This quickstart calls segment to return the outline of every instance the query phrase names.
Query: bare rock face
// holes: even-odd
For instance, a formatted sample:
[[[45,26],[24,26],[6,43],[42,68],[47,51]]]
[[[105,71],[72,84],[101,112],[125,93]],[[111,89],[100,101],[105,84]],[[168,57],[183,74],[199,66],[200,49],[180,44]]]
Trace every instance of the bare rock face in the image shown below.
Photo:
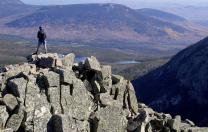
[[[22,77],[20,78],[15,78],[11,80],[9,80],[7,84],[8,86],[7,90],[11,92],[11,94],[12,94],[16,97],[18,97],[21,102],[24,103],[25,96],[26,92],[27,80],[26,80]]]
[[[116,132],[126,132],[127,122],[128,122],[125,115],[124,111],[123,111],[121,106],[116,106],[116,104],[112,105],[111,105],[104,108],[102,108],[96,112],[98,120],[99,120],[98,123],[97,131],[100,132],[104,131],[109,132],[109,131]]]
[[[73,84],[73,79],[77,78],[75,77],[75,73],[70,69],[57,69],[56,72],[60,75],[60,79],[61,83],[72,84]]]
[[[101,71],[100,63],[98,61],[94,56],[90,56],[92,57],[86,59],[85,61],[85,65],[86,69],[98,71]]]
[[[60,79],[59,74],[56,73],[52,71],[50,71],[48,72],[43,75],[45,79],[44,82],[45,82],[47,87],[58,87],[60,84]]]
[[[62,63],[65,68],[72,69],[73,63],[74,63],[75,55],[72,53],[71,53],[67,55],[62,59]]]
[[[6,122],[9,116],[9,115],[6,110],[6,106],[0,106],[0,130],[4,129]]]
[[[181,121],[181,117],[180,116],[176,116],[175,119],[170,119],[169,118],[168,123],[172,130],[177,131],[178,132],[180,127]]]
[[[5,132],[21,131],[32,132],[155,132],[160,131],[169,132],[176,131],[180,132],[197,131],[201,132],[208,130],[207,128],[200,128],[195,126],[194,123],[189,120],[181,121],[180,117],[176,117],[173,119],[170,115],[156,112],[144,104],[137,102],[134,89],[131,83],[120,75],[112,75],[111,67],[104,65],[103,67],[95,57],[86,58],[87,60],[78,64],[74,64],[75,54],[68,54],[63,58],[59,58],[57,54],[48,53],[50,54],[33,55],[28,58],[30,62],[20,65],[14,65],[6,66],[5,71],[0,74],[1,93],[0,100],[0,131]]]
[[[16,113],[12,115],[11,116],[8,120],[6,126],[6,128],[12,128],[14,132],[15,131],[19,131],[18,130],[20,127],[24,117],[24,110],[20,108],[17,112],[18,113]]]
[[[15,97],[11,94],[7,94],[3,97],[3,101],[9,111],[13,111],[18,105],[18,101],[17,101],[16,97]]]
[[[61,114],[57,115],[53,115],[50,120],[48,124],[49,127],[48,132],[86,132],[90,131],[89,128],[91,128],[87,125],[89,125],[87,121],[79,121],[69,116]]]
[[[111,66],[105,65],[101,67],[102,81],[101,79],[100,85],[101,83],[101,88],[102,86],[105,91],[110,91],[110,90],[112,86],[112,79],[111,74],[112,76]]]
[[[47,124],[51,116],[52,103],[51,105],[48,98],[47,90],[43,89],[45,88],[36,83],[37,79],[36,77],[30,76],[30,81],[28,82],[27,89],[25,104],[24,107],[25,105],[26,117],[25,115],[26,121],[24,122],[25,128],[23,128],[27,131],[35,131],[40,132],[38,131],[47,132]],[[56,94],[57,96],[57,93]]]

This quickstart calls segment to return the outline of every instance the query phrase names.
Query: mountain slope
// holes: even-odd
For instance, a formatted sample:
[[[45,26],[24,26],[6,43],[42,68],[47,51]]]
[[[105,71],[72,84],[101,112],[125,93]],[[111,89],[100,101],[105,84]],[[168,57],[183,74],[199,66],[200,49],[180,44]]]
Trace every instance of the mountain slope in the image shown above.
[[[8,25],[15,27],[27,27],[36,26],[42,24],[54,24],[56,25],[76,23],[77,24],[89,24],[93,25],[98,28],[103,28],[100,26],[105,26],[110,29],[116,29],[118,30],[122,28],[121,26],[128,26],[134,28],[134,30],[140,33],[144,33],[151,29],[152,27],[155,31],[157,29],[154,27],[163,28],[166,26],[172,28],[178,32],[182,33],[186,31],[188,31],[187,30],[173,24],[169,23],[162,22],[156,19],[151,18],[147,15],[143,15],[134,11],[134,10],[124,6],[115,4],[90,4],[86,5],[75,5],[57,6],[45,7],[31,15],[25,17],[10,23]],[[148,20],[149,24],[146,23]]]
[[[205,37],[206,37],[207,32],[207,28],[200,24],[196,23],[194,22],[196,21],[189,20],[182,17],[173,13],[165,11],[154,9],[149,8],[146,8],[142,9],[138,9],[137,11],[142,14],[153,18],[158,19],[162,21],[172,23],[182,27],[190,30],[191,31],[198,33],[199,37],[201,33],[201,36],[205,36],[201,38],[201,39]],[[196,41],[196,42],[200,40],[200,39]],[[192,37],[188,38],[189,39]]]
[[[138,9],[137,11],[142,14],[148,16],[156,18],[164,21],[167,21],[171,22],[169,21],[178,22],[182,22],[186,21],[186,19],[177,15],[163,11],[149,8],[145,8],[143,9]]]
[[[171,12],[172,13],[177,14],[189,20],[206,20],[208,16],[208,10],[207,5],[201,6],[196,6],[198,5],[192,6],[185,6],[181,5],[183,6],[177,6],[166,8],[164,7],[160,8],[165,11]]]
[[[125,6],[116,4],[80,4],[74,5],[52,6],[44,7],[30,15],[21,18],[8,23],[6,25],[12,28],[23,29],[33,29],[40,25],[46,26],[47,30],[52,36],[52,38],[67,39],[73,39],[77,40],[81,39],[86,40],[94,40],[98,39],[111,40],[117,40],[140,41],[149,41],[153,40],[157,41],[170,40],[179,40],[185,37],[192,36],[191,38],[197,37],[197,33],[191,31],[187,28],[168,22],[162,21],[158,19],[145,15]],[[28,31],[26,33],[28,36],[32,34]]]
[[[17,15],[24,14],[28,14],[30,12],[34,11],[37,7],[24,4],[22,1],[18,0],[1,0],[0,3],[0,18],[5,17]]]
[[[17,5],[23,5],[24,3],[22,1],[18,0],[1,0],[0,3],[0,5],[6,5],[10,4]]]
[[[157,69],[138,79],[133,81],[134,86],[135,86],[137,91],[137,95],[141,101],[143,101],[159,111],[169,112],[174,115],[181,114],[183,118],[189,118],[194,121],[201,125],[207,125],[208,121],[208,95],[207,97],[208,91],[208,75],[207,77],[208,69],[208,37],[196,44],[191,46],[188,48],[182,51],[178,54],[169,62],[165,65]]]

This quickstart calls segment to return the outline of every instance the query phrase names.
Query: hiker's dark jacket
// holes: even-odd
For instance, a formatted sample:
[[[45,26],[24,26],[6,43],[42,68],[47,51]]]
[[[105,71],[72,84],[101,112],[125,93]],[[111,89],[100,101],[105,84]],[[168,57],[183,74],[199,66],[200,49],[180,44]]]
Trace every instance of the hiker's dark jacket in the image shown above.
[[[46,37],[47,38],[46,34],[43,30],[39,30],[37,34],[37,39],[38,37],[39,41],[45,41]]]

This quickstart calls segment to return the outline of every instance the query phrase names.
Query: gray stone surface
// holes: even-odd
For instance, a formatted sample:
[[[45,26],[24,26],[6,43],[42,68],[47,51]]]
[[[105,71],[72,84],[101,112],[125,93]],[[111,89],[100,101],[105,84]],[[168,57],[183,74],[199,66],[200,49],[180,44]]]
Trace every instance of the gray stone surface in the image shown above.
[[[113,105],[111,106],[107,106],[106,108],[102,108],[98,111],[96,112],[97,116],[98,120],[99,119],[97,131],[100,132],[126,132],[127,122],[128,122],[123,112],[121,107],[119,106]]]
[[[111,66],[105,65],[103,66],[101,66],[101,70],[102,76],[101,86],[108,92],[110,93],[110,89],[112,88],[112,81],[111,74],[112,76]]]
[[[15,97],[19,97],[22,104],[23,102],[24,104],[25,93],[27,85],[27,79],[26,81],[23,77],[21,78],[16,78],[9,81],[8,81],[7,85],[8,84],[9,91],[11,91],[11,92]]]
[[[186,119],[185,122],[193,127],[195,126],[194,122],[190,121],[192,120]]]
[[[16,97],[15,97],[11,94],[7,94],[3,97],[3,101],[9,111],[13,111],[18,105],[18,101],[17,101]]]
[[[124,79],[123,77],[119,75],[114,75],[113,73],[112,78],[112,82],[113,84],[117,84],[118,83]]]
[[[14,65],[10,65],[6,67],[7,71],[0,74],[1,93],[0,100],[0,131],[3,132],[17,131],[36,132],[128,132],[170,132],[174,131],[195,132],[207,132],[208,128],[203,128],[195,127],[194,122],[187,120],[182,122],[179,116],[177,116],[173,119],[169,114],[159,113],[144,104],[140,103],[138,104],[133,86],[129,81],[118,75],[112,75],[111,66],[101,66],[99,62],[95,57],[91,57],[86,60],[84,64],[74,64],[74,54],[70,54],[62,58],[58,58],[57,54],[50,54],[41,54],[37,56],[32,56],[32,64]]]
[[[62,100],[62,104],[65,113],[70,115],[74,118],[81,120],[87,120],[90,114],[93,105],[88,92],[82,81],[78,79],[75,79],[73,82],[73,86],[69,87],[70,86],[63,86],[61,90],[62,95],[61,102]]]
[[[127,108],[132,114],[136,114],[138,111],[138,104],[134,89],[133,88],[132,84],[130,83],[128,84],[127,82],[126,87],[126,88],[124,92],[123,100],[123,104],[124,108]]]
[[[9,115],[6,110],[6,107],[4,106],[0,106],[0,130],[4,128],[7,120],[9,116]]]
[[[24,113],[23,109],[19,109],[19,111],[15,114],[12,115],[8,120],[6,124],[6,128],[11,128],[15,131],[17,131],[20,127],[22,123],[24,116],[25,113]]]
[[[59,87],[60,85],[60,75],[52,71],[48,71],[50,72],[44,74],[45,80],[46,78],[45,82],[48,87]]]
[[[27,89],[27,91],[25,103],[26,119],[25,123],[27,132],[28,131],[41,132],[47,132],[47,124],[51,116],[50,109],[51,111],[51,106],[47,98],[46,93],[42,93],[40,92],[40,88],[36,85],[34,81],[30,81],[28,84]],[[33,80],[32,78],[31,80]]]
[[[74,72],[70,69],[57,69],[54,71],[60,75],[60,80],[62,84],[65,83],[69,84],[73,84],[73,81],[76,77]]]
[[[110,93],[103,93],[101,94],[100,95],[100,101],[101,105],[106,106],[112,105],[112,104],[114,101],[110,95],[108,94]]]
[[[86,59],[85,62],[85,66],[87,69],[97,71],[101,71],[101,67],[99,62],[94,56],[90,56],[92,57]]]
[[[185,129],[184,128],[183,132],[208,132],[208,128],[207,128],[203,127],[205,128],[201,127],[203,128],[197,127],[190,127]]]
[[[11,128],[9,128],[1,130],[1,132],[13,132],[15,131]]]
[[[84,85],[89,92],[92,92],[93,90],[92,85],[89,81],[85,79],[84,82],[83,80]]]
[[[173,119],[168,120],[168,124],[172,130],[179,132],[180,131],[181,117],[179,116],[177,116]]]
[[[48,132],[89,132],[89,127],[90,129],[89,123],[86,121],[81,121],[74,119],[69,116],[61,114],[57,115],[53,115],[50,120],[48,125],[49,127]]]
[[[127,84],[127,80],[121,79],[118,83],[113,85],[112,88],[112,93],[110,93],[114,96],[112,97],[117,100],[124,105],[124,98],[123,98],[125,93]]]
[[[61,91],[60,87],[49,87],[48,90],[48,98],[51,105],[51,112],[54,114],[60,114],[62,113],[61,102],[61,98],[60,93],[61,95],[60,91],[61,93],[60,89]]]
[[[74,63],[75,55],[72,53],[71,53],[67,55],[63,58],[62,63],[64,67],[68,69],[72,69],[73,63]]]
[[[13,65],[5,66],[5,67],[7,70],[7,72],[2,73],[3,77],[3,80],[6,80],[12,77],[16,76],[22,72],[26,73],[27,74],[31,73],[32,74],[36,72],[36,66],[35,64],[31,64],[25,63],[23,64],[19,65],[21,64]]]

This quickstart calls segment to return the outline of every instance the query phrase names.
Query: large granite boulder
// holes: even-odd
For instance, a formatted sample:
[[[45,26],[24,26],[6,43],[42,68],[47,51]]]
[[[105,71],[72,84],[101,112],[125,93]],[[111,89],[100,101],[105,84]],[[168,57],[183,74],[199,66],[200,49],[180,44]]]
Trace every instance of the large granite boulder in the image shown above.
[[[60,114],[62,113],[61,100],[60,93],[61,91],[60,86],[58,87],[49,87],[48,90],[48,94],[47,92],[48,96],[48,99],[51,105],[51,113],[54,114]]]
[[[13,111],[18,105],[18,101],[17,101],[16,97],[15,97],[11,94],[7,94],[3,97],[3,101],[9,111]]]
[[[90,127],[87,121],[79,121],[69,116],[61,114],[57,115],[53,115],[50,120],[48,124],[48,132],[89,132]]]
[[[74,79],[73,84],[74,85],[69,85],[65,86],[63,85],[61,89],[61,99],[62,105],[64,112],[65,113],[72,116],[74,118],[80,120],[87,120],[92,110],[93,103],[92,102],[91,97],[90,99],[90,94],[87,90],[82,81],[78,79]]]
[[[8,120],[6,124],[6,128],[11,128],[14,130],[12,131],[17,131],[20,127],[24,118],[25,114],[24,110],[23,109],[19,109],[18,112],[12,115],[11,116]]]
[[[128,120],[126,118],[121,106],[114,104],[110,106],[106,106],[105,108],[101,108],[100,110],[96,112],[98,120],[99,120],[98,123],[97,131],[100,132],[126,132],[126,129]]]
[[[36,81],[34,77],[31,77],[31,78],[27,86],[27,91],[25,99],[25,105],[26,117],[25,126],[26,126],[25,130],[28,131],[43,132],[47,132],[47,124],[51,116],[51,106],[48,100],[47,93],[42,93],[40,88],[36,85]]]
[[[68,54],[65,56],[64,57],[62,60],[63,67],[68,69],[72,69],[72,67],[74,63],[75,55],[73,53],[69,53],[71,54]]]
[[[74,72],[70,69],[57,69],[54,71],[60,75],[60,82],[63,84],[73,84],[73,81],[76,77]]]
[[[101,71],[101,67],[99,62],[94,56],[90,56],[92,57],[86,59],[85,62],[85,68],[90,70],[99,71],[100,72]]]
[[[60,85],[60,78],[59,74],[56,73],[52,71],[50,71],[48,72],[43,75],[45,79],[44,82],[45,82],[47,87],[59,87]]]
[[[8,84],[8,88],[7,90],[14,95],[14,96],[19,98],[22,104],[23,102],[24,104],[25,93],[26,95],[26,90],[27,82],[29,81],[25,80],[22,76],[21,78],[15,78],[11,80],[8,81],[7,86]]]
[[[111,74],[112,76],[111,66],[105,65],[103,66],[101,66],[102,79],[100,83],[101,83],[101,87],[103,87],[106,91],[110,93],[110,89],[112,88],[112,79]]]
[[[176,116],[174,119],[170,119],[168,120],[168,124],[173,131],[179,132],[180,131],[181,117],[180,116]]]

